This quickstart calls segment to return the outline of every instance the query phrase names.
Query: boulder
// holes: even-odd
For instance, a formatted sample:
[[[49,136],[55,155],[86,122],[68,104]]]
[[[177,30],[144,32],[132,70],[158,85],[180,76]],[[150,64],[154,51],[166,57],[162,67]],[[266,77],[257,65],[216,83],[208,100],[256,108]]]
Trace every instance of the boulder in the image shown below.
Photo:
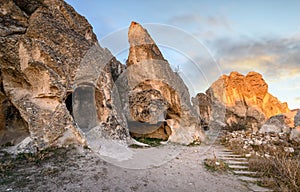
[[[279,133],[281,132],[286,133],[290,133],[291,129],[295,127],[294,118],[296,117],[297,111],[298,110],[291,110],[290,112],[273,116],[268,119],[263,125],[259,131],[260,133],[273,132]]]
[[[130,45],[129,54],[127,62],[127,75],[126,75],[128,83],[129,105],[127,116],[128,120],[143,123],[147,123],[150,125],[157,124],[156,130],[152,129],[153,132],[159,129],[166,130],[163,126],[167,126],[172,131],[165,131],[165,133],[170,134],[168,140],[172,142],[187,144],[192,143],[195,139],[204,140],[204,135],[198,117],[190,102],[190,97],[188,89],[179,75],[173,72],[169,64],[164,58],[158,47],[145,29],[139,24],[135,22],[132,22],[129,29],[128,36]],[[156,124],[160,121],[166,121],[166,123]],[[128,130],[133,130],[130,126]],[[151,134],[147,133],[151,138]],[[156,134],[162,131],[157,131]],[[163,135],[158,137],[164,137]]]
[[[291,130],[290,137],[291,140],[295,140],[300,142],[300,126],[299,126],[295,127],[295,128]]]
[[[280,133],[280,132],[289,133],[290,131],[289,123],[288,121],[289,119],[283,114],[279,114],[281,115],[277,115],[273,116],[266,121],[265,124],[264,123],[259,131],[261,133],[271,132]]]

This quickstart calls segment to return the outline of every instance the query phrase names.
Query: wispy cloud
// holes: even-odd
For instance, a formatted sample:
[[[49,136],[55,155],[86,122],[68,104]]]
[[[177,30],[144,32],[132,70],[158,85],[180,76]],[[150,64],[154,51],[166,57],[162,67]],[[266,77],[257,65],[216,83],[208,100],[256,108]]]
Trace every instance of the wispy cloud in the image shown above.
[[[239,70],[243,72],[251,70],[257,70],[263,73],[270,78],[275,79],[279,79],[296,75],[300,75],[300,39],[292,37],[288,38],[265,38],[258,40],[250,40],[250,39],[238,41],[224,40],[220,40],[215,42],[215,46],[217,47],[217,53],[218,61],[221,65],[226,71]]]
[[[212,39],[219,35],[217,34],[220,33],[224,33],[224,31],[233,31],[232,26],[232,22],[228,19],[229,18],[225,15],[201,16],[197,14],[185,14],[181,15],[178,15],[171,18],[168,22],[169,24],[181,27],[187,29],[195,35],[196,36],[201,38],[199,39]]]
[[[212,26],[221,27],[223,27],[229,30],[232,30],[232,26],[231,26],[232,24],[228,18],[226,17],[228,16],[222,15],[217,15],[215,16],[211,16],[206,19],[206,23]]]
[[[168,22],[168,23],[173,25],[192,24],[198,24],[203,22],[204,21],[204,17],[203,19],[200,15],[192,14],[185,14],[183,15],[175,16],[171,18]]]

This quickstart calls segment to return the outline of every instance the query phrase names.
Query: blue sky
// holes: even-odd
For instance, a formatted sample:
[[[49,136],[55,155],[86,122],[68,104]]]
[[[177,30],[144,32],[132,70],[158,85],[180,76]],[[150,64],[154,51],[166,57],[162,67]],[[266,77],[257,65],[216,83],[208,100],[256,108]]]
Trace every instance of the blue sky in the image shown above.
[[[250,71],[256,71],[262,73],[269,86],[269,91],[282,101],[287,101],[291,108],[300,108],[300,10],[300,1],[294,0],[286,1],[282,0],[248,1],[225,1],[209,0],[205,1],[187,0],[183,1],[171,0],[160,1],[156,0],[149,1],[123,0],[98,1],[94,0],[81,1],[77,0],[67,0],[79,13],[86,17],[93,27],[99,41],[105,43],[108,37],[119,34],[125,44],[127,43],[126,34],[131,21],[136,21],[144,25],[160,47],[164,56],[175,68],[179,65],[182,76],[190,88],[191,95],[200,91],[205,91],[210,83],[222,73],[228,74],[232,71],[238,71],[244,74]],[[190,47],[192,51],[184,52],[189,45],[179,42],[175,32],[165,37],[159,29],[158,24],[180,30],[196,40],[203,47],[198,49],[196,44]],[[218,70],[202,64],[201,68],[202,76],[194,70],[191,62],[184,53],[188,55],[199,64],[207,60],[200,56],[204,54],[213,58],[208,62],[217,61]],[[160,35],[171,40],[178,42],[176,48],[169,46],[164,46],[164,40],[160,39]],[[128,55],[126,51],[117,54],[117,58],[123,63]],[[215,73],[212,69],[220,71]]]

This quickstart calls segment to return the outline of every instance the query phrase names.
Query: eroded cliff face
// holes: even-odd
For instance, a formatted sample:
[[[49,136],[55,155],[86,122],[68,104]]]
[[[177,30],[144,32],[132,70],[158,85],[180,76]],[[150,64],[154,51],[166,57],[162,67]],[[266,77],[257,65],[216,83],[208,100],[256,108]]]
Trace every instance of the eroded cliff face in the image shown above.
[[[228,126],[232,126],[241,125],[240,129],[241,128],[248,128],[257,131],[262,125],[266,120],[272,116],[285,113],[289,113],[290,111],[286,103],[282,103],[275,97],[268,93],[268,85],[264,80],[261,74],[254,72],[250,72],[245,76],[237,72],[233,72],[228,76],[224,75],[211,85],[211,87],[205,92],[212,103],[219,103],[219,105],[223,105],[226,110],[224,115],[223,120]],[[212,110],[208,110],[207,114]]]
[[[72,110],[72,95],[75,89],[84,84],[90,84],[93,89],[97,89],[93,105],[103,103],[96,108],[98,114],[95,125],[106,123],[111,120],[112,115],[111,108],[106,103],[110,101],[106,93],[111,89],[111,82],[116,74],[112,74],[117,64],[109,51],[102,48],[97,44],[97,40],[91,26],[84,17],[80,16],[72,7],[60,0],[39,0],[35,1],[3,0],[0,4],[1,25],[0,30],[1,94],[1,106],[0,118],[5,120],[1,121],[0,134],[5,135],[12,131],[11,127],[2,125],[8,120],[3,111],[7,111],[7,108],[15,109],[19,120],[25,122],[18,129],[27,131],[38,148],[43,148],[48,146],[75,143],[83,144],[86,142],[72,115],[81,109]],[[124,135],[119,137],[126,137],[126,125],[121,125]],[[90,60],[90,65],[82,66],[83,60]],[[119,123],[109,126],[112,133]],[[93,71],[92,74],[81,75],[82,71]],[[92,50],[94,54],[89,58],[85,55]],[[101,114],[106,110],[105,115]]]
[[[129,122],[133,121],[150,124],[153,128],[151,131],[155,134],[163,129],[165,134],[170,134],[168,140],[172,142],[187,144],[192,143],[195,139],[204,140],[204,134],[199,123],[199,120],[190,102],[190,97],[186,86],[178,74],[173,72],[169,64],[164,58],[156,44],[145,29],[139,24],[132,21],[128,34],[130,46],[129,54],[127,62],[127,75],[129,91],[129,113],[128,118]],[[140,135],[144,129],[145,130],[150,131],[141,127],[139,133]],[[152,124],[157,124],[160,122],[162,123],[156,127]],[[131,129],[130,125],[128,129],[132,132],[137,132]],[[148,132],[144,132],[149,136],[152,135]],[[165,135],[160,136],[165,138]]]

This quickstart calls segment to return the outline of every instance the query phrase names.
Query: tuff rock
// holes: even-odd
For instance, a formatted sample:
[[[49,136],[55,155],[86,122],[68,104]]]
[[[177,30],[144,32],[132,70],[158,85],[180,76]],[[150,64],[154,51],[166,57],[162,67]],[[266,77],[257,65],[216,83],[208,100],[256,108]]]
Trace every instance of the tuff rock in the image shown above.
[[[286,103],[282,103],[268,92],[268,86],[261,74],[254,72],[250,72],[245,76],[237,72],[232,72],[229,76],[225,75],[222,76],[215,82],[211,86],[206,92],[206,94],[210,100],[210,102],[206,102],[208,106],[206,107],[208,111],[199,113],[202,117],[204,112],[206,114],[211,114],[210,118],[214,121],[225,123],[228,127],[232,127],[234,129],[250,129],[254,131],[258,131],[260,127],[264,124],[266,120],[272,116],[285,113],[289,113],[290,111]],[[213,106],[218,106],[219,110],[214,110]]]
[[[168,141],[185,144],[189,144],[195,140],[204,140],[204,135],[196,113],[191,104],[188,89],[178,74],[173,72],[169,64],[164,58],[158,47],[145,29],[139,24],[135,22],[132,22],[129,29],[128,36],[130,45],[129,54],[127,62],[127,74],[129,97],[128,117],[129,123],[133,121],[146,125],[148,124],[153,127],[152,132],[159,135],[159,131],[165,133],[159,136],[162,138],[168,135]],[[139,134],[143,133],[143,130],[147,130],[141,125],[139,129]],[[136,132],[130,126],[129,129],[132,132]],[[151,137],[151,133],[147,132],[144,133]],[[157,126],[153,126],[153,124],[157,124]]]
[[[0,26],[0,63],[1,79],[0,102],[0,138],[1,144],[8,142],[18,142],[28,135],[39,149],[55,145],[64,145],[72,143],[85,144],[84,129],[89,128],[93,124],[105,127],[108,136],[117,139],[123,139],[129,136],[125,121],[116,121],[118,113],[112,110],[113,102],[110,98],[108,93],[112,88],[112,80],[117,77],[116,68],[121,68],[121,64],[116,61],[109,51],[100,47],[89,23],[70,6],[61,0],[39,0],[35,1],[3,0],[0,4],[1,21]],[[74,101],[74,95],[77,96],[81,87],[94,90],[91,106],[95,108],[95,122],[82,122],[80,118],[75,122],[74,117],[82,109],[81,100]],[[78,104],[76,109],[72,108],[73,103]]]

